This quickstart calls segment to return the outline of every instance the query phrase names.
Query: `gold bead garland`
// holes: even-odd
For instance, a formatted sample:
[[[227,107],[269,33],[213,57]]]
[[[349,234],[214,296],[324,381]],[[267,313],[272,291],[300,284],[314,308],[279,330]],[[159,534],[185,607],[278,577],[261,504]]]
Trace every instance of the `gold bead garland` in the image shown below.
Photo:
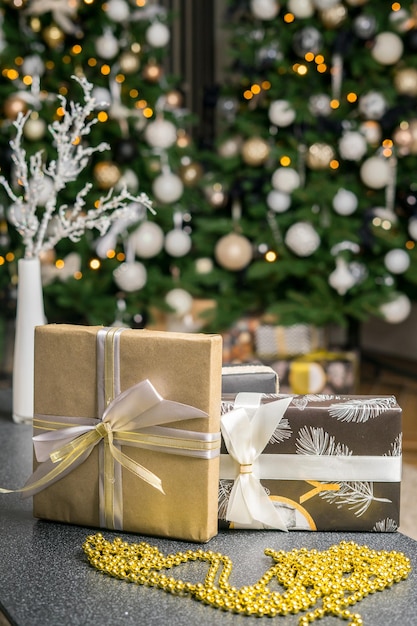
[[[349,608],[371,593],[381,591],[406,578],[411,570],[410,560],[401,552],[377,551],[353,542],[342,542],[323,551],[302,548],[289,551],[266,549],[265,554],[275,562],[254,585],[237,588],[228,583],[232,569],[232,562],[230,558],[220,553],[202,549],[179,552],[165,556],[157,548],[146,543],[129,543],[118,537],[112,542],[106,540],[101,533],[87,537],[83,549],[91,565],[101,572],[136,584],[157,587],[175,595],[188,596],[216,608],[244,615],[276,617],[306,612],[299,620],[299,626],[306,626],[327,615],[338,617],[345,620],[352,626],[361,626],[364,622],[359,614],[350,612]],[[162,572],[189,561],[207,562],[209,566],[204,582],[185,582]],[[284,588],[284,592],[270,590],[269,584],[274,582]],[[314,608],[321,600],[321,605]]]

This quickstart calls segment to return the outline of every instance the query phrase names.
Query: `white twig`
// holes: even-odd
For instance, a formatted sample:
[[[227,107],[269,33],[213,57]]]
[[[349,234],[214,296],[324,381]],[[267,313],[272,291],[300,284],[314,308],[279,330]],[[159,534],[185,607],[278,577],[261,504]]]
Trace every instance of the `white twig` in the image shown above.
[[[15,138],[10,141],[15,177],[20,191],[15,191],[12,184],[0,175],[0,183],[13,203],[9,212],[9,219],[22,237],[25,250],[25,258],[34,258],[42,252],[52,249],[62,238],[67,238],[74,242],[78,241],[86,230],[97,229],[102,237],[115,220],[138,217],[137,204],[154,213],[152,203],[146,194],[132,195],[124,188],[116,194],[112,188],[95,203],[95,208],[85,211],[87,196],[92,187],[91,183],[87,183],[77,192],[71,205],[60,203],[59,194],[70,182],[75,182],[88,164],[92,155],[109,149],[109,144],[102,142],[95,146],[89,146],[85,140],[97,120],[93,115],[95,108],[95,100],[91,95],[93,85],[84,77],[72,77],[79,83],[83,91],[84,103],[69,102],[62,96],[58,96],[64,113],[61,119],[53,122],[48,126],[56,153],[56,158],[45,165],[43,151],[38,151],[28,159],[23,144],[23,130],[30,113],[19,114],[14,123],[16,130]]]

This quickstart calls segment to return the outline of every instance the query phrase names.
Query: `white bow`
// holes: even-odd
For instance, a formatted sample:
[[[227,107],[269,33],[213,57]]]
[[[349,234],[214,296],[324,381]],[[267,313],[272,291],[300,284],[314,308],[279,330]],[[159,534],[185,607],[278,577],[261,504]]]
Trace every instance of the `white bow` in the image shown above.
[[[221,422],[221,429],[223,438],[230,457],[234,460],[236,473],[233,487],[229,499],[226,518],[230,521],[253,528],[272,528],[287,531],[287,527],[281,515],[267,495],[256,474],[256,461],[264,449],[284,415],[286,410],[292,399],[288,397],[261,405],[262,394],[256,393],[239,393],[236,397],[233,410],[224,415]]]

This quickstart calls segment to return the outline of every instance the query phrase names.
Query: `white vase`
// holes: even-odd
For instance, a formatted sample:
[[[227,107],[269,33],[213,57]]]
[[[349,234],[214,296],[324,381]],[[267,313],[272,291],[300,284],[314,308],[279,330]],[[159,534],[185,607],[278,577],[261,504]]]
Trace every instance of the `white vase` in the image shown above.
[[[19,259],[18,264],[18,281],[15,338],[13,364],[13,420],[18,423],[27,423],[32,421],[33,417],[34,385],[34,332],[35,326],[45,324],[45,320],[40,261],[38,257],[33,259]]]

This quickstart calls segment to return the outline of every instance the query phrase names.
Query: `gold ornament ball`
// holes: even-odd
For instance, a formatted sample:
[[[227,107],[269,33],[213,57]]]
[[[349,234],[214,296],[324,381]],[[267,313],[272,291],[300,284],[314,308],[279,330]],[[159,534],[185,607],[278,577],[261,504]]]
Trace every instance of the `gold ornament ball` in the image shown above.
[[[217,181],[212,182],[204,186],[204,194],[206,198],[210,205],[214,208],[220,208],[224,206],[227,199],[227,195],[224,187],[222,183]]]
[[[252,137],[244,142],[242,146],[242,157],[244,161],[247,165],[255,166],[259,166],[265,163],[270,153],[270,148],[267,141],[266,141],[260,137]]]
[[[159,82],[163,75],[163,71],[162,67],[155,62],[150,62],[144,66],[142,73],[143,78],[149,82],[154,83]]]
[[[120,64],[120,69],[126,74],[132,74],[138,71],[140,67],[140,59],[138,55],[130,51],[122,53],[119,60]]]
[[[317,142],[309,146],[306,157],[306,162],[309,168],[315,170],[321,170],[329,168],[330,163],[335,157],[335,153],[333,149],[329,144]]]
[[[245,237],[236,233],[230,233],[230,234],[223,236],[217,243],[215,247],[215,257],[218,263],[227,270],[236,271],[242,270],[249,264],[252,259],[252,246],[249,240]]]
[[[186,187],[192,187],[199,182],[203,174],[203,169],[200,163],[193,162],[186,165],[181,166],[179,173],[180,177],[182,181]]]
[[[394,78],[394,85],[396,90],[399,94],[411,96],[417,96],[417,70],[413,68],[404,68],[397,71]]]
[[[322,22],[326,28],[336,28],[342,25],[347,17],[347,10],[345,6],[341,4],[336,4],[320,12],[320,17]]]
[[[177,138],[176,143],[177,147],[181,149],[185,149],[189,147],[192,143],[192,139],[190,135],[184,130],[182,129],[178,129],[177,134]]]
[[[118,166],[114,163],[110,161],[103,161],[96,164],[94,168],[94,176],[96,181],[98,185],[101,189],[109,189],[117,184],[121,176],[121,172]]]
[[[16,95],[10,95],[5,101],[3,106],[5,117],[10,120],[15,120],[19,113],[25,114],[28,108],[27,103],[20,97]]]
[[[183,97],[181,93],[177,90],[172,90],[168,92],[167,92],[165,97],[166,103],[170,108],[178,108],[182,106],[183,102]]]
[[[44,40],[50,48],[55,49],[60,47],[64,41],[65,37],[64,33],[59,27],[54,24],[49,25],[43,29],[42,34]]]
[[[56,257],[56,253],[54,249],[46,251],[44,251],[40,252],[39,257],[41,264],[46,265],[50,265],[55,263]]]

